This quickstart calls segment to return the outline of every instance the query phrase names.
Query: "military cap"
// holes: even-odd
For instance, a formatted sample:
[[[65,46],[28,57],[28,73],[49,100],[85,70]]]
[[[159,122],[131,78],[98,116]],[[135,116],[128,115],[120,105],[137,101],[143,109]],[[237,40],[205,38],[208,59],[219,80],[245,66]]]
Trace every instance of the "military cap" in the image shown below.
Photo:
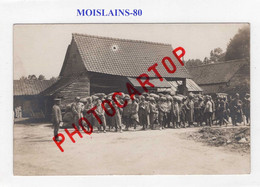
[[[161,97],[165,95],[161,93],[157,94]]]
[[[156,100],[152,97],[150,97],[149,99],[150,101],[154,101]]]
[[[74,100],[80,100],[80,97],[78,96],[74,98],[76,99]]]
[[[148,96],[148,93],[147,92],[143,92],[142,95],[144,96]]]
[[[127,95],[123,98],[126,100],[130,100],[130,96]]]
[[[164,95],[163,97],[162,95],[161,100],[165,100],[166,102],[167,99]]]

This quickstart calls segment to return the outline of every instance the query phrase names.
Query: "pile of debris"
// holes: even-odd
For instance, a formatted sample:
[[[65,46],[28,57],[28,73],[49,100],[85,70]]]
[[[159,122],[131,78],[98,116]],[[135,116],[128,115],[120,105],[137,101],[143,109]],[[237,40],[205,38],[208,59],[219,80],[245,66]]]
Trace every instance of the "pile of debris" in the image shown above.
[[[207,143],[208,145],[215,146],[226,146],[231,149],[234,150],[246,152],[250,152],[250,128],[248,127],[243,127],[223,128],[219,128],[205,127],[196,132],[189,133],[188,138],[197,141]]]

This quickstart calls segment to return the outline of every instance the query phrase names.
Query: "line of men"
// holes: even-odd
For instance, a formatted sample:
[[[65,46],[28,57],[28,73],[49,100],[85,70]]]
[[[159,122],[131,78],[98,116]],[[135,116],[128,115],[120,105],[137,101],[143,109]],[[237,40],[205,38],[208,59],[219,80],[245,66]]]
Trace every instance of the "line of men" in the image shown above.
[[[66,111],[62,119],[59,106],[60,102],[60,99],[56,99],[56,103],[53,107],[53,122],[54,126],[62,122],[71,124],[74,123],[78,129],[80,129],[78,122],[80,118],[84,117],[95,127],[100,131],[106,132],[107,128],[110,130],[115,127],[115,131],[122,131],[123,123],[126,131],[133,127],[135,131],[138,125],[141,125],[143,130],[149,128],[155,130],[157,126],[161,130],[165,128],[184,128],[189,127],[192,125],[201,126],[205,124],[212,127],[213,123],[221,125],[228,124],[231,116],[233,126],[243,121],[243,116],[245,116],[248,124],[250,120],[250,95],[246,94],[245,98],[241,101],[239,94],[236,94],[234,98],[218,97],[213,101],[212,97],[208,95],[199,95],[189,94],[188,97],[179,97],[161,94],[151,94],[145,93],[140,96],[136,97],[132,100],[129,95],[125,94],[121,97],[116,98],[121,102],[126,101],[129,103],[123,108],[119,108],[114,102],[111,96],[102,95],[103,97],[91,96],[82,101],[80,97],[76,97],[74,102],[66,107]],[[106,112],[102,106],[102,102],[104,99],[109,100],[115,110],[115,115],[111,116],[106,113],[112,113],[112,107],[108,106],[110,104],[105,102]],[[95,111],[101,121],[101,125],[93,114],[87,112],[95,106],[96,107]],[[83,120],[83,125],[88,128],[88,126]],[[57,133],[57,127],[54,134],[55,136]]]

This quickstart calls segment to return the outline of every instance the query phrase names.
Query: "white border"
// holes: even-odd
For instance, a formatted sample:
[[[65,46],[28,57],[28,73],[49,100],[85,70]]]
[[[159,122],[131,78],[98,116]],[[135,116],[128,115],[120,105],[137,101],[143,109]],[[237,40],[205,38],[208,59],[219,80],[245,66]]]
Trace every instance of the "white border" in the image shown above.
[[[257,75],[257,71],[259,67],[260,35],[259,8],[259,4],[257,0],[245,1],[247,0],[230,0],[206,1],[198,0],[194,1],[172,0],[157,1],[153,0],[139,0],[123,1],[117,0],[87,1],[49,0],[27,1],[9,1],[5,0],[0,2],[0,73],[1,79],[0,106],[1,121],[0,140],[0,186],[72,186],[76,185],[93,186],[164,186],[168,185],[187,186],[259,186],[260,182],[259,178],[260,174],[259,163],[260,154],[259,150],[260,142],[260,126],[256,117],[259,112],[259,90],[257,86],[260,81]],[[249,22],[251,25],[251,84],[252,112],[252,152],[251,156],[252,160],[251,175],[213,176],[133,176],[99,176],[43,177],[14,177],[12,168],[13,164],[13,136],[12,99],[13,61],[12,57],[13,45],[13,24],[16,23],[175,23],[212,22]],[[76,12],[77,8],[99,8],[114,9],[116,8],[143,9],[143,16],[139,17],[77,17]]]

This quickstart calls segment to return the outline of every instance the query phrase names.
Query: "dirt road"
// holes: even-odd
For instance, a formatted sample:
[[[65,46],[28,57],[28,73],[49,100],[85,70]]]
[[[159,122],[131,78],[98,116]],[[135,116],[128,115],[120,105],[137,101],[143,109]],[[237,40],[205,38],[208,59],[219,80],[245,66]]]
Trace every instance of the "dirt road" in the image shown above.
[[[82,132],[83,138],[79,138],[77,134],[74,136],[77,143],[72,143],[66,134],[63,129],[59,131],[64,134],[66,139],[62,146],[65,152],[61,152],[52,140],[53,132],[49,124],[31,125],[16,124],[14,127],[14,175],[85,175],[108,174],[206,174],[238,174],[250,172],[250,155],[236,152],[229,151],[222,147],[210,147],[194,141],[183,138],[183,133],[196,130],[198,128],[181,129],[154,130],[117,133],[111,132],[98,134],[94,133],[88,135]]]

